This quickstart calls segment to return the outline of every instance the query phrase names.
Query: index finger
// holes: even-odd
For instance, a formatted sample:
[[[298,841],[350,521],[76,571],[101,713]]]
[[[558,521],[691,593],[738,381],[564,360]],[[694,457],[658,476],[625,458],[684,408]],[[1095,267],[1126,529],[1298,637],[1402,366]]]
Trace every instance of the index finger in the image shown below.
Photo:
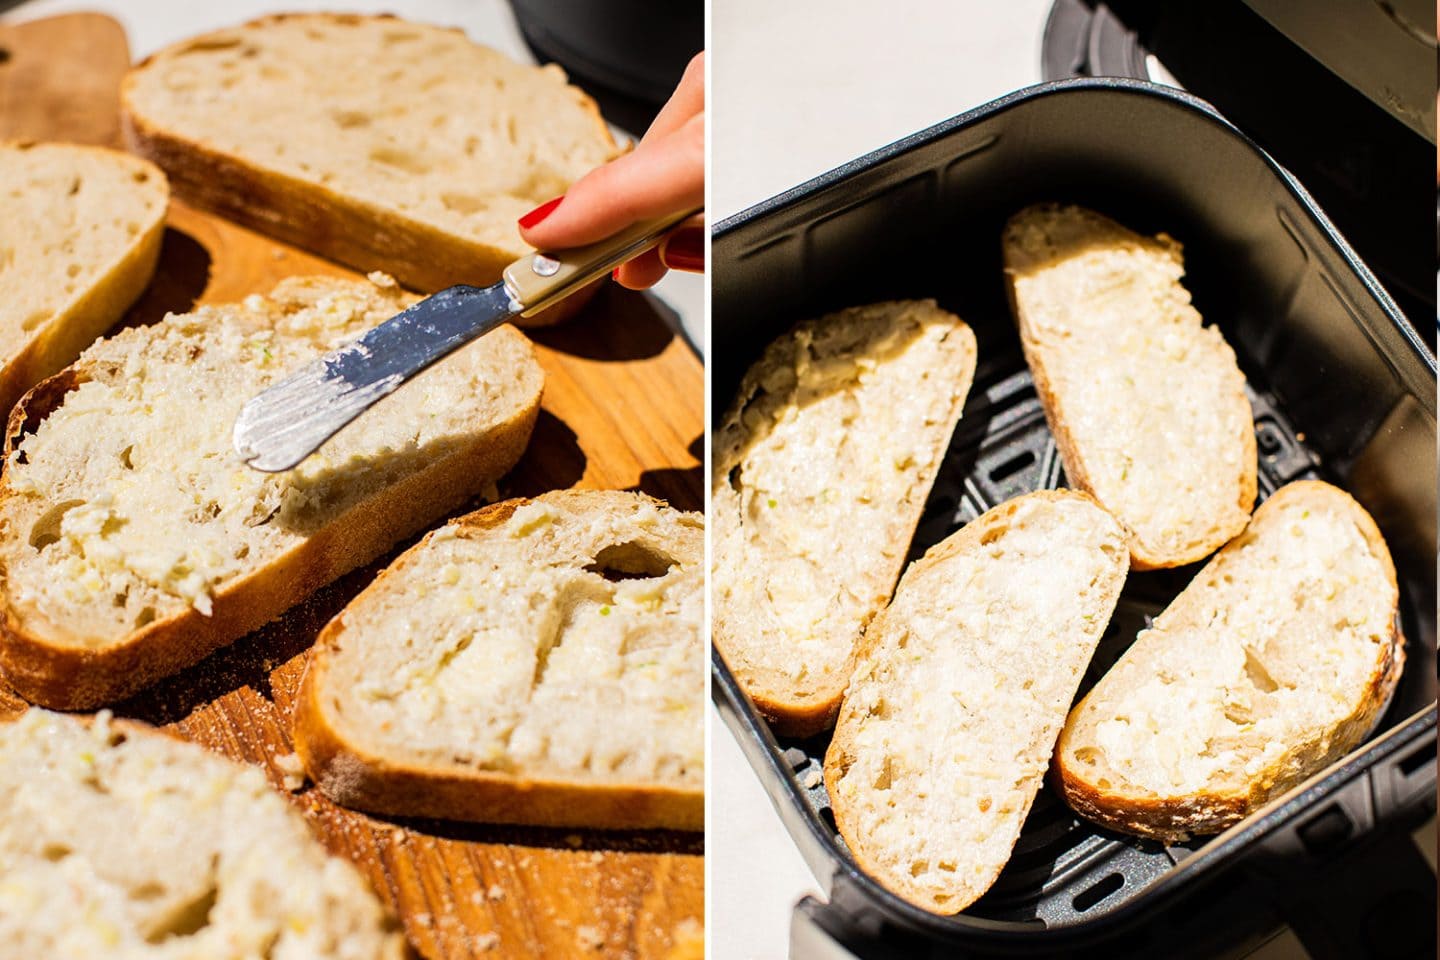
[[[701,207],[704,203],[704,115],[691,117],[678,129],[588,173],[573,185],[559,204],[542,221],[520,231],[525,242],[542,250],[561,250],[601,240],[640,220]]]

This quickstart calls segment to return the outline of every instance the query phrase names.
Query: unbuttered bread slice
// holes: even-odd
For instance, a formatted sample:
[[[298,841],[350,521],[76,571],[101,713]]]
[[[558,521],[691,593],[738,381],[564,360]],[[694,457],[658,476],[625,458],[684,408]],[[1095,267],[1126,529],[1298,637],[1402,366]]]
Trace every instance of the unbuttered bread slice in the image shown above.
[[[711,506],[714,642],[742,687],[781,733],[807,736],[831,726],[848,678],[854,645],[868,623],[889,599],[971,383],[976,363],[976,341],[969,326],[931,301],[899,301],[849,309],[801,324],[771,344],[744,378],[734,402],[714,436]]]
[[[153,327],[128,329],[89,348],[75,365],[36,387],[12,414],[0,490],[0,670],[20,694],[44,705],[74,709],[114,701],[264,624],[307,595],[464,503],[516,463],[537,416],[543,377],[526,337],[504,326],[440,362],[362,416],[294,470],[271,475],[248,468],[232,450],[231,428],[243,403],[282,376],[395,314],[413,300],[385,277],[369,283],[316,278],[287,279],[269,295],[168,317]]]
[[[294,719],[297,749],[319,787],[343,805],[390,814],[568,826],[704,828],[704,520],[639,494],[576,490],[496,504],[441,528],[399,559],[327,626],[310,661]]]
[[[331,960],[397,960],[405,955],[403,938],[355,867],[325,852],[296,811],[267,784],[261,772],[134,723],[112,723],[104,715],[90,722],[31,708],[16,721],[0,724],[0,948],[6,957],[137,960],[230,960],[324,958]]]
[[[1252,415],[1234,353],[1215,326],[1204,326],[1180,280],[1184,270],[1180,245],[1166,235],[1145,238],[1098,214],[1075,206],[1041,205],[1023,210],[1006,224],[1003,243],[1006,273],[1024,350],[1071,483],[1097,497],[1129,530],[1133,567],[1138,570],[1176,566],[1200,560],[1238,534],[1248,520],[1256,495],[1256,451]]]
[[[574,180],[619,153],[595,104],[555,66],[524,66],[469,40],[462,31],[382,17],[335,14],[274,15],[182,42],[151,56],[127,76],[122,88],[123,125],[131,147],[166,169],[178,194],[264,232],[362,270],[382,269],[412,288],[430,292],[457,283],[491,284],[507,264],[530,251],[520,239],[515,221],[532,208],[565,192]]]
[[[1405,658],[1397,618],[1398,590],[1390,555],[1371,517],[1346,493],[1321,482],[1295,482],[1280,489],[1259,508],[1247,529],[1213,558],[1072,712],[1056,749],[1059,781],[1066,799],[1079,813],[1112,828],[1174,842],[1193,834],[1217,833],[1349,752],[1367,735],[1397,684]]]
[[[936,546],[907,570],[891,603],[867,631],[825,761],[825,778],[837,824],[858,863],[884,886],[918,906],[940,914],[955,914],[988,890],[1007,861],[1047,769],[1057,734],[1122,588],[1129,563],[1123,529],[1085,494],[1060,491],[1028,494],[991,509]]]
[[[124,153],[97,147],[52,143],[0,142],[0,329],[0,415],[7,414],[19,397],[37,382],[59,371],[122,316],[150,281],[158,259],[169,192],[164,175],[154,165]]]

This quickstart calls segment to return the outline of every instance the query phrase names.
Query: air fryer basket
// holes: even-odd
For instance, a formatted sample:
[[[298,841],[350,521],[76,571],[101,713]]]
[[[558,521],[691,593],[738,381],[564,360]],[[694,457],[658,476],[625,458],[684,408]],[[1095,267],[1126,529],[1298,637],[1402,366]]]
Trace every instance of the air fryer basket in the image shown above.
[[[831,902],[829,908],[807,900],[796,917],[796,950],[823,929],[904,956],[1214,956],[1290,917],[1315,958],[1365,956],[1367,940],[1421,928],[1433,950],[1434,876],[1400,831],[1434,810],[1436,699],[1436,390],[1434,357],[1298,183],[1204,103],[1181,93],[1129,80],[1077,80],[1032,87],[891,145],[716,225],[713,249],[713,385],[717,418],[763,345],[801,318],[884,298],[933,296],[973,326],[981,358],[971,393],[912,545],[912,557],[995,504],[1027,491],[1065,485],[1065,477],[1022,356],[1004,294],[999,239],[1004,219],[1030,202],[1056,200],[1086,204],[1144,232],[1166,231],[1185,244],[1188,285],[1203,316],[1220,327],[1239,355],[1255,416],[1262,499],[1288,480],[1320,477],[1346,488],[1371,512],[1387,538],[1399,574],[1408,663],[1392,704],[1370,740],[1346,759],[1224,834],[1172,847],[1111,833],[1076,818],[1048,787],[1041,791],[1008,866],[990,892],[962,915],[943,919],[911,907],[859,872],[839,838],[818,771],[829,736],[778,743],[715,654],[713,696]],[[1192,568],[1130,575],[1120,606],[1083,683],[1082,694],[1195,573]],[[1418,880],[1432,891],[1418,906],[1390,892]]]

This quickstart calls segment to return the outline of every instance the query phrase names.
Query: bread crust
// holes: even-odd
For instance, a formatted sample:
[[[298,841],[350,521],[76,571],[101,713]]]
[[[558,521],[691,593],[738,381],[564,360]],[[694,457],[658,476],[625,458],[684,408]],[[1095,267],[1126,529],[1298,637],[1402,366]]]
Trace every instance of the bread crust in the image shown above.
[[[1170,797],[1129,795],[1115,788],[1105,789],[1087,779],[1082,768],[1066,760],[1074,720],[1093,694],[1089,694],[1074,707],[1058,740],[1051,770],[1054,784],[1071,807],[1086,818],[1110,828],[1171,843],[1181,842],[1192,836],[1217,833],[1233,825],[1312,775],[1345,756],[1368,735],[1387,705],[1405,665],[1404,638],[1399,626],[1397,581],[1393,563],[1381,533],[1371,516],[1345,492],[1321,481],[1296,481],[1282,488],[1256,511],[1252,524],[1262,518],[1274,504],[1290,499],[1342,497],[1352,509],[1353,520],[1385,573],[1393,632],[1374,671],[1357,697],[1352,712],[1332,729],[1311,731],[1311,735],[1251,777],[1246,790],[1227,793],[1210,792]],[[1209,564],[1196,574],[1192,585],[1201,583]],[[1227,544],[1211,563],[1215,563],[1230,548]]]
[[[1123,516],[1115,515],[1128,532],[1131,549],[1131,570],[1139,572],[1185,565],[1203,559],[1244,529],[1258,493],[1257,454],[1252,412],[1242,387],[1227,397],[1217,398],[1217,402],[1244,406],[1243,426],[1234,440],[1242,449],[1242,462],[1249,465],[1236,479],[1235,502],[1239,511],[1226,523],[1217,525],[1210,539],[1190,545],[1189,549],[1168,554],[1149,550]],[[1065,415],[1063,400],[1057,395],[1045,364],[1044,356],[1030,332],[1025,312],[1020,307],[1015,286],[1015,272],[1007,262],[1005,272],[1007,296],[1012,314],[1017,320],[1022,346],[1035,388],[1069,480],[1075,486],[1093,494],[1094,482],[1083,452]],[[1063,209],[1063,204],[1047,203],[1027,208],[1011,218],[1006,227],[1007,236],[1015,222],[1028,215],[1044,214]],[[1178,244],[1163,234],[1157,238],[1136,237],[1141,242],[1161,242],[1171,246],[1178,258]],[[1099,214],[1085,210],[1087,216],[1126,232],[1126,228]]]
[[[825,785],[837,826],[850,852],[862,870],[887,889],[913,904],[933,913],[946,916],[958,913],[973,902],[954,897],[943,904],[936,901],[927,889],[884,865],[870,853],[864,840],[857,832],[857,823],[837,786],[841,775],[851,764],[855,755],[853,740],[859,726],[856,708],[848,695],[841,708],[834,735],[826,751],[823,766]],[[920,574],[960,553],[974,549],[992,528],[1009,524],[1014,505],[1020,501],[1059,502],[1069,500],[1081,500],[1104,509],[1091,495],[1081,490],[1038,490],[991,509],[914,563],[906,572],[906,577]],[[891,608],[887,606],[875,618],[857,646],[855,662],[860,663],[872,657],[887,631],[888,614]],[[976,884],[981,890],[988,889],[1003,870],[1005,862],[998,862]],[[1108,603],[1112,610],[1124,583],[1125,571],[1121,570]],[[1015,815],[1022,823],[1031,808],[1028,804]]]
[[[421,221],[304,180],[257,166],[204,141],[187,137],[151,122],[133,100],[138,75],[175,53],[214,36],[288,20],[322,18],[339,23],[398,18],[388,13],[374,17],[345,14],[281,14],[262,16],[240,26],[193,37],[148,56],[126,74],[120,92],[122,134],[128,147],[165,170],[177,197],[267,235],[365,272],[380,270],[396,278],[404,287],[427,294],[457,284],[489,285],[500,281],[502,272],[514,258],[505,251],[446,232]],[[539,327],[565,322],[579,312],[600,287],[598,281],[532,317],[515,319],[518,326]],[[581,101],[605,141],[618,150],[594,100],[585,95]]]
[[[88,709],[119,701],[161,678],[199,662],[211,653],[268,623],[324,585],[379,556],[397,542],[459,506],[509,470],[522,456],[539,413],[539,391],[530,403],[494,429],[350,509],[265,566],[230,581],[214,594],[212,612],[207,618],[192,606],[158,619],[106,647],[58,645],[30,628],[5,591],[0,591],[0,671],[18,694],[33,703],[59,710]],[[10,415],[0,476],[0,502],[15,495],[10,487],[10,466],[20,439],[59,406],[65,395],[89,378],[83,362],[41,382],[20,400]]]
[[[5,360],[0,372],[0,411],[8,414],[24,393],[40,381],[55,374],[77,358],[86,346],[104,334],[144,292],[156,270],[164,232],[169,190],[164,172],[145,159],[102,147],[64,143],[64,150],[105,156],[108,162],[126,165],[149,175],[163,192],[164,200],[152,220],[144,225],[122,258],[64,311],[49,319],[27,339],[19,351]],[[0,140],[0,149],[34,146],[34,141]],[[45,144],[49,149],[63,145]]]
[[[669,829],[693,831],[704,830],[704,791],[651,784],[599,784],[480,770],[460,764],[439,767],[385,758],[344,737],[324,705],[328,659],[338,652],[344,634],[346,610],[341,612],[320,633],[303,677],[292,722],[292,738],[307,772],[326,794],[343,806],[389,815],[547,826],[580,826],[610,829]],[[517,509],[534,501],[518,498],[494,504],[453,521],[462,536],[504,524]],[[429,541],[428,537],[405,552],[347,606],[347,610],[386,588],[390,579],[399,576]]]

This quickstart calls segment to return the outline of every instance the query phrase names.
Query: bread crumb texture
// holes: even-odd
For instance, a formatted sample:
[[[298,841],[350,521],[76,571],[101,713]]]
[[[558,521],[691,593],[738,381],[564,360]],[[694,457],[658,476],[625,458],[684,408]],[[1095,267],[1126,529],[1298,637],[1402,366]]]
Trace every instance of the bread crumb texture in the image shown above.
[[[1211,799],[1214,807],[1229,799],[1228,813],[1211,820],[1198,814],[1194,832],[1215,832],[1352,748],[1364,737],[1396,681],[1403,656],[1395,620],[1398,596],[1389,554],[1367,513],[1345,493],[1324,483],[1300,482],[1284,487],[1263,504],[1246,531],[1211,560],[1073,711],[1057,751],[1070,789],[1083,791],[1082,804],[1152,804],[1151,829],[1177,836],[1187,832],[1186,819]]]
[[[0,938],[7,956],[141,960],[236,960],[328,957],[338,960],[400,960],[404,942],[353,865],[327,854],[295,811],[268,787],[261,772],[209,753],[200,747],[132,727],[112,728],[103,713],[92,724],[33,708],[15,722],[0,724],[0,804],[7,813],[0,825]]]
[[[1068,493],[1031,494],[997,506],[934,547],[906,572],[889,607],[870,627],[826,759],[826,780],[841,831],[860,863],[887,887],[928,910],[951,915],[973,902],[992,884],[1009,857],[1048,766],[1053,747],[1086,666],[1110,618],[1128,567],[1128,553],[1120,524],[1086,496]]]
[[[589,925],[582,925],[576,929],[576,943],[580,950],[587,952],[596,952],[603,948],[605,941],[604,931],[597,927]]]
[[[159,225],[165,213],[169,192],[163,175],[151,163],[118,151],[64,144],[0,142],[0,290],[0,359],[8,360],[53,321],[64,316],[101,281],[115,272]]]
[[[928,301],[905,301],[854,308],[802,324],[768,346],[744,380],[715,437],[711,518],[714,539],[712,567],[716,642],[742,685],[756,698],[799,706],[839,700],[856,639],[890,594],[970,384],[975,358],[975,336],[962,321]]]
[[[126,105],[142,122],[251,164],[505,252],[514,259],[529,251],[520,239],[514,221],[537,205],[565,192],[573,181],[619,153],[593,102],[555,66],[525,66],[468,39],[462,31],[383,17],[299,14],[265,18],[167,48],[132,72],[126,82]]]
[[[635,493],[566,490],[525,502],[497,525],[459,521],[435,532],[347,609],[317,697],[347,741],[382,756],[446,769],[455,765],[534,778],[620,785],[655,784],[702,789],[704,781],[703,519]],[[565,840],[580,847],[579,834]]]
[[[1257,471],[1252,414],[1234,353],[1216,326],[1205,326],[1180,278],[1185,274],[1180,244],[1167,236],[1143,237],[1104,217],[1079,207],[1043,205],[1024,210],[1009,221],[1004,236],[1005,261],[1025,350],[1072,481],[1092,494],[1133,532],[1132,552],[1148,566],[1168,566],[1201,559],[1242,530],[1253,504]]]
[[[667,955],[667,960],[703,960],[705,953],[704,927],[701,921],[693,917],[686,917],[679,921],[673,929],[671,947]]]
[[[204,306],[189,314],[172,314],[153,327],[127,329],[88,348],[76,365],[79,384],[21,440],[6,464],[4,496],[0,498],[0,549],[5,599],[26,629],[57,645],[100,648],[189,606],[208,616],[215,594],[239,578],[259,570],[382,489],[472,442],[475,435],[508,420],[539,396],[543,378],[527,340],[511,328],[501,328],[452,355],[406,385],[392,400],[372,408],[294,470],[271,475],[250,469],[233,451],[230,430],[244,402],[298,367],[355,338],[407,306],[413,299],[389,285],[298,277],[283,282],[267,297],[252,295],[239,304]]]

